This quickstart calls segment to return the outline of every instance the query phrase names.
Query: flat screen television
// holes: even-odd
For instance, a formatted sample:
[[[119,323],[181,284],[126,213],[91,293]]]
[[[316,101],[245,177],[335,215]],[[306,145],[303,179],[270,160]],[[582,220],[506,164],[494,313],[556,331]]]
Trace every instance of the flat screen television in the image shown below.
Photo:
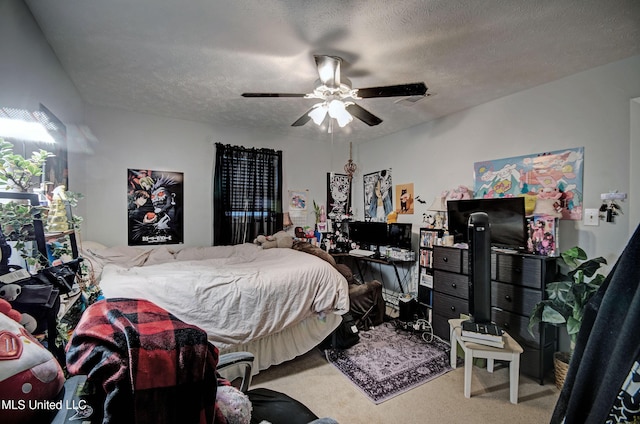
[[[528,235],[524,199],[523,197],[453,200],[448,200],[447,205],[448,233],[454,236],[455,243],[468,243],[468,223],[469,215],[474,212],[484,212],[488,215],[491,232],[491,246],[526,251]]]
[[[410,223],[389,223],[388,226],[388,238],[387,242],[388,246],[407,249],[411,250],[412,224]]]
[[[374,246],[378,247],[387,245],[387,224],[384,222],[376,222],[354,221],[348,223],[348,231],[349,239],[364,248]]]

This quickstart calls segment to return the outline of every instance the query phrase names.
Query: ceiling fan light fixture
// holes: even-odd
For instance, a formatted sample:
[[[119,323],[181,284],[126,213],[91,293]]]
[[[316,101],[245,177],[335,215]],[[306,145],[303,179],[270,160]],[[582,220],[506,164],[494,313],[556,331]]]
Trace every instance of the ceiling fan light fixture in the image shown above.
[[[345,103],[343,101],[334,99],[329,103],[328,108],[329,115],[336,120],[341,128],[347,125],[353,120],[353,116],[348,112],[347,112]]]
[[[313,109],[307,114],[313,121],[316,125],[320,126],[324,120],[328,112],[328,108],[325,101],[324,103],[319,103],[313,106]]]

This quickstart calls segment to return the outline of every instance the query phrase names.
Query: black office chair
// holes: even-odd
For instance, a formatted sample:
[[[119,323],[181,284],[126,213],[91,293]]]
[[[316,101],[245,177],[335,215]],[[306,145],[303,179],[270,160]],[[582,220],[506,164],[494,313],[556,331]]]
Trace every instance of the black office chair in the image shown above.
[[[301,402],[283,393],[265,388],[250,389],[254,356],[249,352],[234,352],[220,355],[217,370],[225,378],[234,383],[241,391],[247,395],[252,404],[252,413],[251,424],[257,424],[264,421],[274,424],[338,424],[335,420],[328,418],[320,418]]]

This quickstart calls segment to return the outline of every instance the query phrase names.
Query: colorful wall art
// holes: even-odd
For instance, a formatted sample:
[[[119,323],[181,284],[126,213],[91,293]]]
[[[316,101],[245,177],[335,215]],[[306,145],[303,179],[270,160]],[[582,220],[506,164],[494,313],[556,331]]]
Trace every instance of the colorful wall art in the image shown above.
[[[474,198],[485,198],[523,196],[535,197],[535,214],[556,215],[562,219],[577,220],[582,219],[583,192],[583,179],[584,147],[536,154],[474,163]]]

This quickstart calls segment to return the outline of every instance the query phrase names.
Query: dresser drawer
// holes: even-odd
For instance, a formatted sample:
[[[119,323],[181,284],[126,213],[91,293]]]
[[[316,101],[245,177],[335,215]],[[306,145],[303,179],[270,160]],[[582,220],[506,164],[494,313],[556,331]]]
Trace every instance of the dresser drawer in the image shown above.
[[[537,290],[509,284],[492,281],[491,286],[491,304],[501,309],[521,314],[527,316],[531,313],[537,302],[541,301],[541,292]]]
[[[447,321],[452,318],[445,317],[434,313],[432,317],[432,326],[434,334],[444,340],[449,341],[450,339],[450,327]],[[454,318],[460,318],[459,317]]]
[[[435,247],[433,253],[433,268],[436,269],[454,272],[458,273],[462,272],[461,262],[462,264],[462,251],[461,249],[446,247]]]
[[[534,257],[528,257],[516,255],[510,255],[498,254],[496,258],[497,263],[496,272],[496,280],[509,283],[517,284],[538,289],[542,289],[544,261]]]
[[[534,336],[528,333],[528,328],[529,318],[525,317],[495,308],[491,308],[492,320],[499,326],[507,332],[524,347],[526,345],[540,350],[540,338],[537,329],[534,330]]]
[[[459,318],[461,314],[468,314],[468,304],[467,300],[444,294],[438,294],[434,299],[434,303],[433,307],[435,313],[447,319],[454,318]]]
[[[468,299],[468,291],[469,287],[468,282],[468,276],[460,274],[457,274],[439,270],[434,270],[434,290],[438,292],[454,296],[465,299]]]

